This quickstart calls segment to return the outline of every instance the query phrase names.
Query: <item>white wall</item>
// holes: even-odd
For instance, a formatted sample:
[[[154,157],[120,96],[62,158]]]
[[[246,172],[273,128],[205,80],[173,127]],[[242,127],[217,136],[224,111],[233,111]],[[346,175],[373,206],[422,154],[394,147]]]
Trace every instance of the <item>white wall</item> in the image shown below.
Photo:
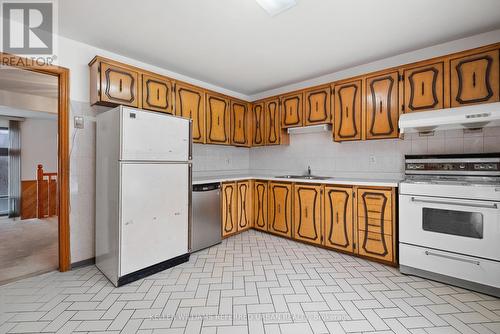
[[[45,172],[57,172],[58,160],[58,145],[57,141],[58,127],[57,119],[50,120],[40,119],[26,119],[20,123],[21,151],[21,180],[36,180],[37,165],[42,163]]]
[[[195,144],[193,147],[193,178],[220,175],[222,170],[226,174],[236,174],[249,173],[250,160],[250,149],[246,148],[232,147],[216,145],[209,145]]]

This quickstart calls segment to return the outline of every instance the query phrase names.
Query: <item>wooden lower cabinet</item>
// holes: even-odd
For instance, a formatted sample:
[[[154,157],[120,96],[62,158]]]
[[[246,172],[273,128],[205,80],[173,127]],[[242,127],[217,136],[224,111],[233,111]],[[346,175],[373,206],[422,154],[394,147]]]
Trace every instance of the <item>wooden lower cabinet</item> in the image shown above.
[[[260,230],[264,231],[268,231],[268,185],[267,181],[255,181],[253,188],[253,195],[254,217],[254,222],[253,227]]]
[[[237,230],[240,231],[247,230],[253,226],[253,215],[252,196],[253,190],[252,186],[254,181],[241,181],[236,183],[237,195]]]
[[[354,233],[353,204],[353,190],[351,187],[347,188],[341,187],[326,186],[324,193],[324,232],[325,230],[324,245],[327,247],[349,252],[355,252],[355,241],[357,237]]]
[[[323,185],[315,185],[295,184],[294,189],[294,213],[293,217],[294,235],[294,239],[308,242],[316,244],[322,244],[323,240],[323,232],[322,223],[323,189]]]
[[[222,183],[222,216],[222,237],[226,237],[238,231],[237,214],[237,186],[235,182],[231,182],[227,183]]]
[[[268,231],[277,234],[288,237],[292,237],[292,183],[270,182],[269,185],[268,198],[269,196],[268,204],[269,202],[268,209]]]

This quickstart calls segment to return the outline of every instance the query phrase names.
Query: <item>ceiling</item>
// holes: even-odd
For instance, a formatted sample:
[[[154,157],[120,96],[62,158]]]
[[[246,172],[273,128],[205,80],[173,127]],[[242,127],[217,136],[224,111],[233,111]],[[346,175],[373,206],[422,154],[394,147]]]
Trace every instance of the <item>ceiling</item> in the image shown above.
[[[150,0],[146,1],[102,0],[65,0],[59,2],[60,26],[59,31],[61,35],[247,95],[251,95],[397,54],[500,28],[500,0],[342,0],[297,0],[297,6],[272,18],[253,0]]]
[[[50,98],[58,98],[58,81],[57,77],[51,75],[39,73],[31,71],[23,70],[11,67],[2,67],[0,70],[0,90],[2,90],[17,93],[26,94]]]

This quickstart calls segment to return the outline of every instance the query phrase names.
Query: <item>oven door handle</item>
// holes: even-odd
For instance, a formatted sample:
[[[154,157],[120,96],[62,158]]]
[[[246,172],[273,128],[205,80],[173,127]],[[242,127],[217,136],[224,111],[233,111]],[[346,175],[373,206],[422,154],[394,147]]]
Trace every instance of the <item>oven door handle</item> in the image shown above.
[[[425,255],[429,256],[433,256],[445,258],[459,261],[469,263],[476,265],[480,265],[480,263],[479,261],[462,258],[448,255],[437,253],[428,251],[424,251]]]
[[[456,202],[450,201],[432,200],[420,199],[413,197],[411,197],[411,201],[414,202],[426,203],[435,204],[442,204],[449,205],[464,206],[468,207],[487,208],[495,209],[499,208],[497,203],[489,204],[476,204],[472,203]]]

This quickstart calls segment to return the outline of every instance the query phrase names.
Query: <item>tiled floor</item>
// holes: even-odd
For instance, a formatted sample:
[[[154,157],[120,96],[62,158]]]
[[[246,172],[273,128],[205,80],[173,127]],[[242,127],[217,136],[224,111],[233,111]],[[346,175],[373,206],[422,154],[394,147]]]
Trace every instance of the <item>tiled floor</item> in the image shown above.
[[[159,333],[300,333],[352,333],[356,332],[399,333],[500,333],[500,299],[479,294],[414,277],[403,276],[394,268],[253,231],[249,231],[226,240],[220,245],[193,255],[188,263],[120,288],[114,288],[93,265],[66,273],[53,272],[0,287],[0,332],[44,332],[99,331]]]

